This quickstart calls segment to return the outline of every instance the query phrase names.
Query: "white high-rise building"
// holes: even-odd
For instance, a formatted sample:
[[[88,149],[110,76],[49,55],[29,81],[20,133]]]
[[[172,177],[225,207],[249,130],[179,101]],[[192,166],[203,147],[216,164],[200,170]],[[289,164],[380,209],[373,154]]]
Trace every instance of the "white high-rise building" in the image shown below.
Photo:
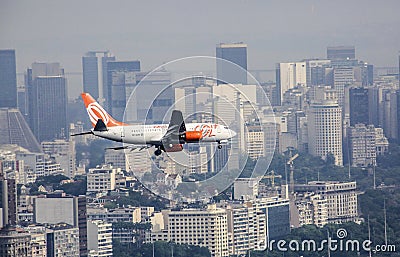
[[[327,199],[322,196],[323,195],[312,193],[296,194],[295,205],[299,215],[299,226],[301,226],[309,224],[313,224],[317,226],[322,227],[328,223],[328,204]]]
[[[358,220],[358,203],[356,189],[356,182],[348,182],[326,181],[312,181],[307,184],[295,185],[295,192],[297,193],[312,192],[320,196],[320,200],[326,200],[327,206],[328,223],[340,223],[353,221],[354,222]]]
[[[228,227],[226,210],[214,207],[216,205],[211,205],[206,209],[186,209],[174,211],[167,211],[162,213],[163,217],[152,220],[158,224],[153,224],[153,229],[147,238],[147,242],[151,242],[159,240],[170,241],[180,244],[188,244],[206,247],[209,249],[213,257],[222,257],[229,256],[228,237]]]
[[[99,220],[88,220],[87,225],[87,245],[89,256],[106,257],[113,257],[112,238],[112,224]]]
[[[314,102],[309,108],[307,117],[308,123],[308,133],[309,141],[309,153],[315,156],[319,156],[325,160],[328,154],[332,154],[335,158],[335,165],[341,166],[343,165],[342,144],[342,110],[336,101],[326,100],[327,101]]]
[[[228,220],[228,231],[230,254],[237,256],[244,256],[250,250],[255,249],[260,241],[264,241],[266,238],[266,228],[267,226],[266,213],[257,210],[256,206],[249,202],[242,204],[231,204],[226,207],[226,209]]]
[[[76,160],[75,143],[74,141],[58,140],[52,141],[46,141],[41,143],[42,147],[44,153],[48,154],[50,157],[54,158],[57,163],[59,163],[64,172],[64,176],[65,175],[71,178],[75,176],[76,166]]]
[[[251,159],[255,160],[261,157],[265,156],[266,151],[265,147],[266,148],[264,132],[261,125],[248,125],[246,131],[245,129],[246,137],[246,151],[248,155]]]
[[[103,167],[99,168],[97,168],[89,169],[89,173],[87,175],[87,192],[105,192],[114,190],[116,186],[116,176],[117,172],[120,172],[120,169],[113,168],[112,166],[108,165],[109,166],[105,165]]]
[[[348,146],[350,154],[349,153],[350,162],[353,167],[362,167],[375,166],[377,153],[376,152],[376,140],[375,129],[374,125],[357,124],[353,127],[348,127]]]
[[[277,78],[277,86],[279,91],[278,95],[280,96],[279,103],[283,100],[283,96],[286,91],[298,85],[306,86],[307,80],[307,67],[306,62],[289,62],[287,63],[279,63],[277,66],[277,70],[276,74]]]
[[[348,111],[348,107],[345,106],[348,102],[345,98],[346,93],[344,92],[351,86],[360,86],[361,84],[361,71],[360,67],[341,67],[339,68],[335,68],[333,71],[333,85],[337,95],[338,101],[339,106],[343,108],[344,106]]]

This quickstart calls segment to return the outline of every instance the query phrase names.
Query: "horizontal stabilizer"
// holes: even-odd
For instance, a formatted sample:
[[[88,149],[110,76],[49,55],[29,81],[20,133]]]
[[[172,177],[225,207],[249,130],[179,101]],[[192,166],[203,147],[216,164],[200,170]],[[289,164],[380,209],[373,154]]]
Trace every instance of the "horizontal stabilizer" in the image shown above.
[[[88,132],[84,132],[73,134],[69,135],[71,136],[75,136],[86,135],[93,134],[93,132],[91,131],[86,131]]]
[[[106,131],[108,130],[105,124],[102,119],[98,119],[98,120],[95,126],[94,131],[98,131],[103,132],[101,131]]]

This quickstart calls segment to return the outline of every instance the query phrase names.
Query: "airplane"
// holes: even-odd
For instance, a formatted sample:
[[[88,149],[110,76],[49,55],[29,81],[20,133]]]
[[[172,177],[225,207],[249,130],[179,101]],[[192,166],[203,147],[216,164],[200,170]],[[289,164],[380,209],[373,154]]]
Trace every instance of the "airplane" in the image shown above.
[[[183,150],[183,144],[205,142],[214,142],[218,143],[218,148],[221,149],[223,144],[227,144],[232,137],[236,136],[236,132],[223,125],[211,123],[185,123],[183,117],[182,112],[178,110],[173,110],[169,124],[139,125],[130,125],[116,120],[104,110],[104,108],[88,93],[82,93],[81,95],[89,117],[93,127],[90,131],[71,135],[72,136],[91,134],[96,136],[114,141],[134,145],[130,146],[113,147],[108,149],[120,150],[129,148],[132,150],[138,149],[140,151],[154,146],[156,149],[154,153],[157,156],[161,155],[162,151],[167,152],[178,152]]]

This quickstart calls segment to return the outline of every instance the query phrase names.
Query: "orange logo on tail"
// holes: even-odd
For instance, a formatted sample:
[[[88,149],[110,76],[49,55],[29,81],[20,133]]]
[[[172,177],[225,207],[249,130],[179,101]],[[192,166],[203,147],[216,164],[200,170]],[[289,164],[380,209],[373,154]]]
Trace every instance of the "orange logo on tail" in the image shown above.
[[[124,126],[127,124],[117,121],[108,114],[104,109],[104,108],[97,103],[90,94],[86,93],[82,93],[81,95],[83,99],[87,112],[93,127],[95,126],[98,120],[98,119],[102,119],[104,123],[105,123],[107,127],[118,126]]]

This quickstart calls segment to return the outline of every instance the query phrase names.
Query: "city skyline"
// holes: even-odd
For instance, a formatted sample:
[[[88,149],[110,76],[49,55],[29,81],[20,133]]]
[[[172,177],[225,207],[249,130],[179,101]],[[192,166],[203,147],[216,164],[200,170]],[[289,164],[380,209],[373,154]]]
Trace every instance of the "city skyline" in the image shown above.
[[[58,3],[43,1],[33,3],[28,1],[4,1],[0,10],[0,23],[9,25],[0,28],[3,35],[0,41],[0,49],[17,49],[17,72],[21,72],[34,61],[61,62],[68,72],[81,71],[81,57],[85,52],[93,50],[109,50],[116,56],[143,61],[143,70],[150,70],[165,62],[188,56],[201,55],[214,56],[214,45],[220,43],[244,42],[248,44],[249,69],[272,69],[275,63],[306,58],[326,58],[326,46],[354,45],[357,49],[356,56],[377,66],[395,66],[397,62],[399,35],[396,31],[400,21],[396,11],[400,5],[397,1],[386,1],[384,5],[371,1],[367,3],[363,1],[324,3],[313,1],[293,3],[289,6],[281,3],[255,3],[250,5],[245,2],[229,3],[230,11],[224,12],[227,2],[223,1],[216,3],[208,1],[197,4],[183,3],[178,10],[173,3],[153,2],[136,4],[127,2],[113,10],[106,2],[97,1]],[[201,19],[191,17],[194,8]],[[300,22],[304,24],[300,27],[291,25]],[[236,17],[241,17],[235,25]],[[32,12],[36,15],[27,15]],[[133,24],[128,27],[124,24]]]
[[[3,0],[0,4],[0,130],[0,256],[68,256],[81,257],[164,256],[207,256],[211,257],[301,255],[330,255],[333,240],[347,246],[341,256],[398,256],[400,234],[400,84],[400,21],[398,0],[378,1],[246,1],[120,1],[116,3],[103,0],[71,1],[29,0]],[[292,249],[293,238],[302,238],[301,249]],[[355,249],[355,243],[369,242],[368,248]],[[290,240],[289,251],[279,247]]]

